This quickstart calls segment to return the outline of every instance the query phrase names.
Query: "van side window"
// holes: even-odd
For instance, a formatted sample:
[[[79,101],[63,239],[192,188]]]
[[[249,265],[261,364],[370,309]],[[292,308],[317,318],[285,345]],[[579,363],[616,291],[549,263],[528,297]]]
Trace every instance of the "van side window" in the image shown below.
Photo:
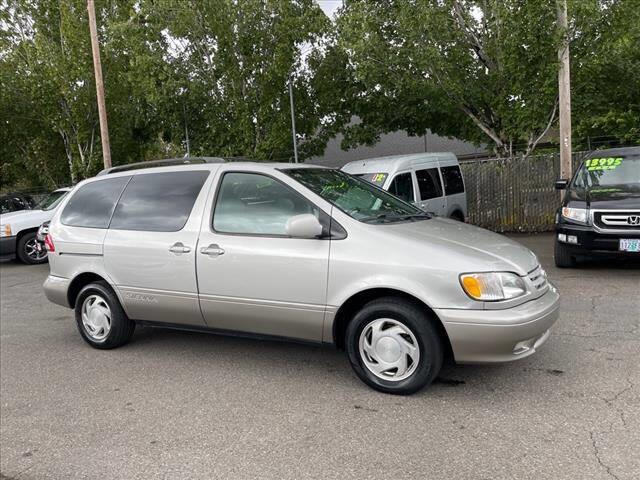
[[[125,186],[131,177],[125,176],[95,181],[84,185],[77,190],[70,199],[63,211],[60,218],[61,223],[68,226],[107,229],[107,228],[117,201]]]
[[[216,232],[236,234],[271,235],[286,236],[286,221],[292,216],[310,213],[319,218],[321,212],[303,197],[273,178],[259,174],[234,172],[225,174],[219,187],[213,218],[213,227]]]
[[[464,193],[464,184],[462,174],[459,166],[455,165],[453,166],[441,167],[441,171],[444,182],[445,194],[448,195],[452,195],[460,193]]]
[[[442,196],[442,187],[439,176],[438,169],[436,168],[417,170],[416,175],[421,199],[425,200]]]
[[[173,172],[144,174],[134,175],[121,197],[116,208],[109,228],[125,230],[171,232],[181,230],[186,223],[198,195],[209,173],[208,171],[181,171]]]
[[[410,172],[397,174],[392,181],[388,190],[392,194],[410,203],[414,202],[414,193],[413,184]]]

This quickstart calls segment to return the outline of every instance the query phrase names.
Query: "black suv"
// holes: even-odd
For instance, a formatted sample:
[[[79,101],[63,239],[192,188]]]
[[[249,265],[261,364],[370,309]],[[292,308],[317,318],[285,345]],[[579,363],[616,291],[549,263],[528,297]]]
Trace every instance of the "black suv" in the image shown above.
[[[640,147],[630,147],[596,151],[586,156],[570,181],[563,179],[556,181],[556,189],[567,189],[561,205],[556,214],[556,234],[554,256],[557,267],[573,267],[577,256],[588,256],[605,254],[640,258]]]

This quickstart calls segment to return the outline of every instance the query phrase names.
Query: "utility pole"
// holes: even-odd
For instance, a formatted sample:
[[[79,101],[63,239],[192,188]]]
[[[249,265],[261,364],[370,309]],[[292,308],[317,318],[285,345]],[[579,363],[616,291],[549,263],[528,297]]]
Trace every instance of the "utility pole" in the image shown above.
[[[100,129],[104,166],[106,168],[111,168],[112,164],[111,160],[109,139],[107,117],[104,93],[104,87],[102,73],[99,47],[96,23],[95,9],[94,0],[87,0],[87,4],[91,41],[93,60],[95,77]]]
[[[571,109],[570,86],[570,71],[569,40],[567,10],[567,0],[557,0],[557,9],[558,25],[561,35],[561,43],[558,51],[559,67],[558,83],[559,85],[559,112],[560,144],[560,178],[565,179],[571,178],[572,172],[572,151],[571,128]]]
[[[295,163],[298,163],[298,156],[296,134],[295,120],[294,109],[294,105],[292,85],[292,78],[290,75],[288,84],[290,101],[292,132],[294,152],[294,159]]]

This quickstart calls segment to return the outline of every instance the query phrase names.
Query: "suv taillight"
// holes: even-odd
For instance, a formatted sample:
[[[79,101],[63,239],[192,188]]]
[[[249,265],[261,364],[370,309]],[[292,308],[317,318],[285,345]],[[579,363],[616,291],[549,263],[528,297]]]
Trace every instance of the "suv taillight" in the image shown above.
[[[47,234],[44,241],[46,250],[50,252],[55,252],[55,248],[52,237],[50,234]]]

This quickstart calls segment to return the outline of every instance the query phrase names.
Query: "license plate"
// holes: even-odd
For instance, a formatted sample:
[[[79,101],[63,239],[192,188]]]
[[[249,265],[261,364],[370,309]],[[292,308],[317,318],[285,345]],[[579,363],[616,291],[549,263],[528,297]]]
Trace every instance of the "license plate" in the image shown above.
[[[629,252],[640,252],[640,239],[619,239],[619,250]]]

